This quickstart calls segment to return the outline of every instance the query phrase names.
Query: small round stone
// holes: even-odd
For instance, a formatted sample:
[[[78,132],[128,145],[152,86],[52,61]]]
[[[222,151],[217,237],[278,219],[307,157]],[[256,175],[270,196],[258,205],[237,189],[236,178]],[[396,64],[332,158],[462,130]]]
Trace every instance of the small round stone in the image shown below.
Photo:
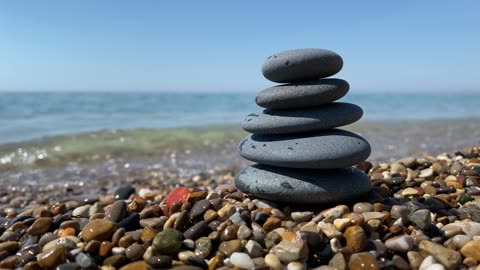
[[[230,257],[230,262],[235,266],[244,269],[251,269],[255,267],[255,266],[252,260],[248,254],[241,252],[234,252]]]
[[[134,188],[130,185],[124,185],[119,187],[115,190],[114,195],[115,199],[120,200],[125,200],[129,198],[129,196],[135,193],[135,188]]]
[[[87,242],[94,240],[102,241],[111,240],[111,238],[116,229],[116,225],[112,222],[107,220],[101,219],[98,219],[91,221],[87,224],[84,227],[82,231],[82,238]]]
[[[145,249],[143,246],[137,243],[135,243],[126,248],[125,253],[126,257],[132,261],[135,261],[140,259],[144,255]]]
[[[409,235],[403,235],[395,237],[388,239],[385,243],[386,247],[390,249],[391,250],[398,252],[407,252],[411,250],[414,246],[414,242],[413,238]]]
[[[171,266],[172,264],[172,260],[170,256],[162,255],[158,255],[156,256],[152,256],[145,261],[152,267],[155,268],[167,268]]]
[[[36,219],[34,223],[27,229],[27,234],[30,235],[37,236],[42,235],[47,232],[48,232],[50,226],[52,222],[51,218],[46,217],[43,217]]]
[[[121,200],[113,203],[107,211],[105,219],[114,222],[119,222],[125,215],[127,210],[127,206],[125,202],[126,201]]]
[[[350,226],[352,227],[348,227],[345,231],[344,234],[345,240],[346,238],[347,247],[351,248],[353,252],[358,252],[362,251],[366,248],[367,242],[367,237],[364,230],[359,226]]]
[[[298,49],[280,52],[268,57],[262,67],[262,74],[270,81],[281,83],[287,83],[313,80],[331,76],[339,72],[343,66],[343,60],[339,55],[331,51],[322,49]]]
[[[460,251],[465,257],[469,257],[474,259],[478,262],[480,262],[480,240],[474,240],[470,241],[463,246]]]
[[[150,270],[153,268],[145,262],[143,261],[136,261],[123,266],[123,267],[120,268],[120,270]]]
[[[371,253],[367,252],[359,252],[361,253],[356,253],[352,254],[348,263],[348,266],[350,270],[377,270],[381,269],[376,259]]]
[[[167,229],[158,233],[153,240],[152,246],[152,250],[154,254],[173,254],[177,252],[180,248],[182,244],[182,234],[180,231],[172,229]]]
[[[59,265],[66,262],[65,254],[65,250],[62,246],[58,246],[44,253],[40,253],[37,257],[38,264],[43,268],[49,269],[54,268],[58,265]]]

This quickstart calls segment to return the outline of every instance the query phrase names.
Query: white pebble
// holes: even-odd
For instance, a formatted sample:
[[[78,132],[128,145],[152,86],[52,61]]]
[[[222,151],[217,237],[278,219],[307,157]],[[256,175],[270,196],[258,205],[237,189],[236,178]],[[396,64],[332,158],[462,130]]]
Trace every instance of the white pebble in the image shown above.
[[[334,253],[337,253],[342,247],[342,245],[340,241],[336,238],[332,238],[330,241],[331,248]]]
[[[432,265],[436,264],[436,261],[433,256],[429,255],[431,256],[427,256],[422,262],[419,268],[419,270],[428,270],[426,269]]]
[[[89,213],[90,205],[83,205],[85,206],[80,206],[76,208],[72,211],[72,216],[77,217],[82,217],[87,218]]]
[[[246,224],[244,220],[241,217],[239,212],[237,212],[233,214],[230,218],[230,219],[232,222],[234,224],[238,226],[244,225]]]
[[[255,267],[255,266],[252,260],[248,254],[241,252],[234,252],[230,257],[230,261],[234,266],[245,269],[250,269]]]
[[[436,263],[434,264],[433,264],[426,268],[426,270],[445,270],[445,267],[441,264]]]
[[[306,269],[304,264],[303,264],[299,262],[290,262],[287,266],[287,270],[304,270]]]
[[[115,255],[121,255],[125,254],[125,248],[121,247],[116,247],[112,248],[112,254]]]
[[[254,199],[253,201],[257,208],[277,208],[277,205],[274,203],[269,201],[257,199]]]

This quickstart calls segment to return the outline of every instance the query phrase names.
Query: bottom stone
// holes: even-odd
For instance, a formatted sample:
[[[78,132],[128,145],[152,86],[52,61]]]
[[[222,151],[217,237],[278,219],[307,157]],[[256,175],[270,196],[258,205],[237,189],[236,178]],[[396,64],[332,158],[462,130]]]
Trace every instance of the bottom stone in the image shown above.
[[[237,187],[244,192],[259,198],[280,202],[286,202],[306,204],[328,204],[339,203],[352,200],[370,191],[371,184],[368,176],[359,170],[352,167],[342,169],[326,170],[319,170],[297,169],[269,166],[260,164],[256,164],[245,169],[238,173],[235,179]]]

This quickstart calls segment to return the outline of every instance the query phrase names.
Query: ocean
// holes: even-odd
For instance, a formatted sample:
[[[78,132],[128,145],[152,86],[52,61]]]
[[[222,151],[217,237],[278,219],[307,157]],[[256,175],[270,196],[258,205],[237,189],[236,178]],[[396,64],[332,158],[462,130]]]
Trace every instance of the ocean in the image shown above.
[[[169,128],[223,125],[239,125],[246,114],[262,110],[254,103],[256,93],[184,93],[138,92],[5,92],[0,94],[0,144],[25,141],[58,135],[82,133],[103,130],[126,130],[144,128],[160,129]],[[447,93],[350,93],[339,101],[355,103],[363,108],[364,115],[361,121],[405,121],[468,118],[480,118],[480,93],[464,93],[452,91]]]

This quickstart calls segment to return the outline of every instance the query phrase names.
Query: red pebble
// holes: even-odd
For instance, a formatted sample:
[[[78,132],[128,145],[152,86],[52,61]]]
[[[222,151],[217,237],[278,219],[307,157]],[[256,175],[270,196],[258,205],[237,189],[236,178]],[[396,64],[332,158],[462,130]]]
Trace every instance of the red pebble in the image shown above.
[[[190,190],[185,187],[181,186],[179,186],[171,191],[167,196],[166,199],[166,203],[170,208],[175,202],[179,202],[183,203],[187,201],[188,196],[191,192]]]

